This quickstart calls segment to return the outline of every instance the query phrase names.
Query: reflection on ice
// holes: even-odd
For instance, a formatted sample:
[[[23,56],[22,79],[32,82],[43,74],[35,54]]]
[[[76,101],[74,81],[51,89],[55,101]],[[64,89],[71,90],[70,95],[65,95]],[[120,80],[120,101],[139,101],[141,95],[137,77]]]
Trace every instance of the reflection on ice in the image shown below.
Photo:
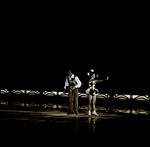
[[[88,124],[89,132],[95,132],[96,130],[96,122],[99,118],[100,117],[96,117],[92,118],[93,117],[88,117]]]

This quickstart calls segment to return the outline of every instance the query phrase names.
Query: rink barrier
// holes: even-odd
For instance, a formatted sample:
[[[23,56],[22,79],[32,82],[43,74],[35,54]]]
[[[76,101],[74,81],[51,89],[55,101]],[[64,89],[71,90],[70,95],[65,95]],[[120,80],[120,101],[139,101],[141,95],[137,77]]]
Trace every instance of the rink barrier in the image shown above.
[[[14,104],[19,102],[24,103],[21,105],[26,107],[29,106],[42,106],[40,107],[47,105],[56,104],[57,108],[59,108],[59,105],[66,104],[70,103],[68,101],[69,93],[64,93],[60,91],[45,91],[41,92],[37,90],[18,90],[14,89],[10,92],[9,90],[5,89],[4,90],[0,90],[0,98],[1,104],[8,105]],[[110,107],[110,105],[113,110],[114,108],[116,112],[130,113],[144,113],[143,109],[148,110],[150,109],[150,99],[149,95],[139,95],[119,94],[114,94],[111,98],[109,94],[102,94],[98,93],[97,95],[96,104],[97,106],[101,106]],[[88,98],[87,94],[83,93],[79,93],[79,106],[86,105],[88,104]]]

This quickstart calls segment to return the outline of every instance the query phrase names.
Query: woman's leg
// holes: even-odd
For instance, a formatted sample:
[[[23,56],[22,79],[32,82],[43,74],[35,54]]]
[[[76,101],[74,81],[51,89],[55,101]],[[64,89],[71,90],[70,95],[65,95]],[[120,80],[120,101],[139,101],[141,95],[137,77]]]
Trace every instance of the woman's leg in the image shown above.
[[[95,108],[96,100],[96,95],[94,95],[93,98],[93,115],[99,116],[98,115],[96,112],[96,106]]]
[[[91,105],[92,95],[88,94],[88,105],[89,115],[91,115]]]
[[[93,111],[97,110],[96,109],[95,105],[96,103],[96,95],[94,95],[93,98]]]

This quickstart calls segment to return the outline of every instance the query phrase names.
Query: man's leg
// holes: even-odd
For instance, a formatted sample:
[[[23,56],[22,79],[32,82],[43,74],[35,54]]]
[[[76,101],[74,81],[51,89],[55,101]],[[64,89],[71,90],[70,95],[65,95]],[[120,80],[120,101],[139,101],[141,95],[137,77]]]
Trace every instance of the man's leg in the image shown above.
[[[91,105],[92,95],[88,94],[88,110],[91,111]]]
[[[70,109],[70,113],[73,113],[73,92],[70,92],[69,97],[69,103]]]
[[[78,88],[73,91],[75,100],[75,113],[78,114]]]

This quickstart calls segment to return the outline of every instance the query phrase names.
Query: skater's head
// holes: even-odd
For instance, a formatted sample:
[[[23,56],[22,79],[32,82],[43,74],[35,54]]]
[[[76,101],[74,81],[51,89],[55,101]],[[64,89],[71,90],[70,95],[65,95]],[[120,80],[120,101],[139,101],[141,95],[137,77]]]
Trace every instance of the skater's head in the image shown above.
[[[95,77],[97,80],[99,77],[98,72]]]
[[[87,73],[87,75],[91,77],[93,80],[95,77],[95,73],[93,69],[91,69],[90,72]]]
[[[95,74],[94,72],[91,76],[92,80],[93,79],[95,78]]]
[[[71,77],[73,73],[71,72],[73,71],[69,70],[68,75]]]

